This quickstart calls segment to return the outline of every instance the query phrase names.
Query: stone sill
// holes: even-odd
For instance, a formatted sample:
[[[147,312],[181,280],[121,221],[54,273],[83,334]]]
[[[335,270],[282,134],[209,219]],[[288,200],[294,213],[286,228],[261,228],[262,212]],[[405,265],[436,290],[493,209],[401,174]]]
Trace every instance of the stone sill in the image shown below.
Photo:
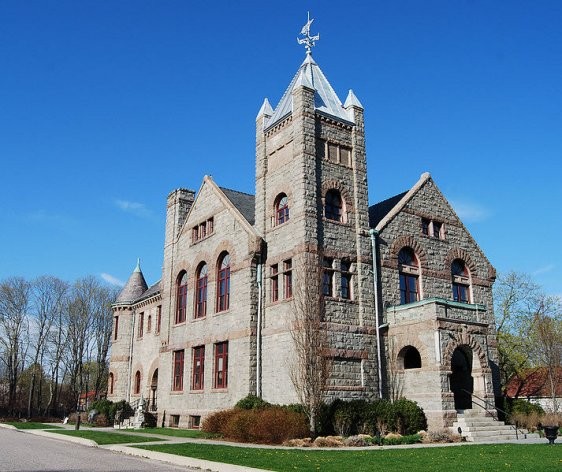
[[[441,305],[449,307],[472,311],[476,311],[483,312],[487,311],[487,306],[480,304],[474,304],[458,302],[437,297],[432,297],[408,304],[391,306],[386,309],[387,312],[396,312],[410,309],[411,308],[419,307],[432,304]]]

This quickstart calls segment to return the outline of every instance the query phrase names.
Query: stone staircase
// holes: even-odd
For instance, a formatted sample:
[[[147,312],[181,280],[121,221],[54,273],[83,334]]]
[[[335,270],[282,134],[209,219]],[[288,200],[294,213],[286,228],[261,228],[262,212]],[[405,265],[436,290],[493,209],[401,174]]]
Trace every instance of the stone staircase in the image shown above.
[[[536,435],[530,434],[519,429],[516,434],[514,426],[508,425],[489,416],[482,410],[469,409],[465,410],[459,410],[457,414],[457,421],[454,422],[451,429],[454,433],[458,433],[460,427],[462,436],[469,442],[501,442],[511,440],[524,440],[531,437],[539,437]]]

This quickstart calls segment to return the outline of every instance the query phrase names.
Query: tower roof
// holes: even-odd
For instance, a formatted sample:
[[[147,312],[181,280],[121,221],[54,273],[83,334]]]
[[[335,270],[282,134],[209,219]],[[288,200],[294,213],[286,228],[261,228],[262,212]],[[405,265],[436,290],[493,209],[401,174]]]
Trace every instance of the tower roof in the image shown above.
[[[121,292],[119,294],[116,300],[116,303],[127,303],[132,302],[139,298],[148,288],[146,281],[140,268],[140,260],[138,260],[135,268]]]
[[[266,122],[266,127],[272,126],[288,115],[292,112],[293,103],[292,94],[294,89],[299,86],[306,86],[315,90],[314,101],[315,109],[318,111],[347,122],[353,122],[351,117],[343,106],[340,100],[318,65],[314,60],[309,52],[301,65],[274,111],[272,117]]]

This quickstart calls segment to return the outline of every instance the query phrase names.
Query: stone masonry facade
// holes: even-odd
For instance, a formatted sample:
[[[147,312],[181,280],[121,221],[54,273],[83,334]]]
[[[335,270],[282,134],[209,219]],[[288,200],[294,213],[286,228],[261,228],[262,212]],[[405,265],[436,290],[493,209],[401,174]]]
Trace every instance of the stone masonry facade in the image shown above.
[[[144,398],[161,425],[197,428],[208,413],[233,406],[240,399],[252,393],[272,403],[294,403],[299,399],[290,375],[299,364],[293,341],[296,288],[308,283],[312,273],[321,289],[317,300],[328,345],[321,354],[330,359],[331,373],[325,388],[325,400],[393,398],[404,396],[422,405],[432,428],[451,425],[459,411],[478,398],[493,403],[497,390],[495,367],[497,360],[491,292],[495,271],[427,173],[409,191],[369,207],[363,106],[351,91],[343,105],[309,53],[274,111],[266,99],[256,118],[256,196],[220,187],[207,175],[198,191],[178,189],[168,195],[162,279],[149,288],[138,265],[114,305],[114,329],[110,363],[109,399],[134,401]]]

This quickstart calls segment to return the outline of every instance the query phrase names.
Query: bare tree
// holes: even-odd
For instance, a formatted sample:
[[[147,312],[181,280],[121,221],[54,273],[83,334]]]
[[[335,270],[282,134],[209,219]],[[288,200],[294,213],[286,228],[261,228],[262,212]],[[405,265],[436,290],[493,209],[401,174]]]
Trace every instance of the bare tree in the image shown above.
[[[0,283],[0,345],[3,352],[1,358],[6,367],[9,391],[8,398],[8,408],[13,412],[16,402],[18,375],[23,371],[27,342],[29,325],[28,320],[28,310],[30,299],[30,284],[21,277],[12,277]]]
[[[389,379],[388,385],[389,395],[392,402],[399,400],[403,396],[404,374],[403,366],[399,366],[398,355],[396,348],[394,338],[388,338],[388,352],[387,356],[388,362],[388,371]]]
[[[557,399],[557,384],[559,380],[559,373],[562,366],[562,301],[557,297],[545,297],[539,311],[535,315],[533,319],[533,328],[530,337],[532,341],[532,352],[533,360],[536,365],[546,369],[546,374],[554,412],[558,412],[559,407]]]
[[[306,253],[297,263],[295,267],[295,282],[293,286],[293,317],[290,331],[294,344],[296,360],[293,364],[290,373],[291,379],[296,392],[308,418],[311,432],[315,435],[317,418],[322,404],[331,368],[331,363],[328,354],[328,336],[324,319],[324,302],[322,292],[322,270],[318,256]]]
[[[33,350],[31,364],[32,369],[28,395],[27,416],[31,418],[33,407],[33,399],[37,384],[37,376],[42,374],[42,359],[53,322],[61,312],[62,314],[64,298],[67,288],[66,283],[56,277],[48,276],[43,276],[36,279],[31,285],[31,304],[33,308],[32,325],[33,326],[32,345]],[[40,408],[39,400],[41,395],[41,389],[38,389],[37,396],[38,400],[37,407]]]

